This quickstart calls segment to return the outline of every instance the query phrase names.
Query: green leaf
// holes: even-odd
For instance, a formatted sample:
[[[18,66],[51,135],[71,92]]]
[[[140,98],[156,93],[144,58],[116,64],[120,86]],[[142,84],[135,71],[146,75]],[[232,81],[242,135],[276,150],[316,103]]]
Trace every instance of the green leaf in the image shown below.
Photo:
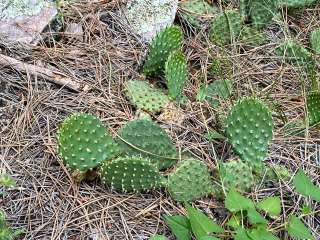
[[[235,237],[234,235],[234,240],[253,240],[249,238],[247,234],[247,230],[243,228],[239,228],[237,231]]]
[[[214,130],[211,130],[205,134],[205,138],[209,141],[211,141],[217,139],[225,139],[226,137]]]
[[[170,228],[173,234],[176,236],[177,240],[191,240],[191,228],[190,223],[187,217],[179,215],[173,216],[169,216],[165,215],[164,218],[165,221]]]
[[[235,229],[239,229],[237,228],[241,227],[241,216],[237,215],[232,215],[231,217],[226,224],[226,225],[231,227]]]
[[[205,84],[203,84],[200,88],[198,93],[196,97],[196,100],[199,102],[204,102],[207,95],[207,89]]]
[[[260,213],[258,213],[255,209],[251,209],[251,208],[247,210],[248,217],[251,224],[267,224],[267,223],[266,219],[261,216]]]
[[[295,187],[297,192],[305,196],[310,197],[318,202],[320,202],[320,188],[314,185],[310,179],[310,178],[306,176],[304,172],[300,169],[296,174],[293,179],[293,183]]]
[[[267,197],[269,198],[264,199],[257,204],[256,206],[257,208],[262,210],[266,212],[271,216],[279,216],[281,212],[281,205],[280,203],[281,201],[279,197]]]
[[[220,239],[212,236],[203,236],[205,237],[201,237],[200,240],[218,240]]]
[[[152,236],[149,240],[166,240],[168,239],[164,236],[162,235],[154,235],[156,236]]]
[[[293,215],[289,217],[289,222],[287,230],[289,235],[294,238],[299,239],[315,239],[312,235],[310,231],[299,218]]]
[[[227,195],[225,201],[225,206],[229,211],[233,212],[237,212],[242,210],[255,209],[253,202],[249,199],[245,197],[244,197],[233,189],[231,189]]]
[[[5,174],[6,175],[0,175],[0,186],[7,187],[7,188],[14,187],[16,184],[15,180],[9,175]]]
[[[187,208],[188,215],[192,230],[197,239],[201,239],[201,237],[205,237],[211,233],[220,233],[224,231],[224,229],[214,222],[203,213],[197,209],[193,208],[188,204],[186,204],[186,210]]]
[[[248,231],[248,236],[253,240],[280,240],[279,238],[275,236],[271,233],[266,230],[266,229],[262,227],[257,227],[259,228],[253,229],[249,232]]]
[[[302,214],[310,214],[312,212],[312,208],[310,206],[306,205],[305,204],[301,210]]]

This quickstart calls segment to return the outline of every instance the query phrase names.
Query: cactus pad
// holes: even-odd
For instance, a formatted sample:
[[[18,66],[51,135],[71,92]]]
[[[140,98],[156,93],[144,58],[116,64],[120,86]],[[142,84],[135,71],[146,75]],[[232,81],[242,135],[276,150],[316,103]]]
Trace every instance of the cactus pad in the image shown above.
[[[182,52],[181,51],[178,51],[171,53],[166,63],[165,64],[165,76],[167,83],[168,87],[169,97],[175,100],[179,98],[180,97],[188,77],[187,63],[186,58]]]
[[[143,71],[146,76],[153,75],[160,72],[164,70],[165,64],[170,54],[171,53],[181,49],[183,40],[183,34],[181,28],[177,26],[172,26],[166,28],[160,32],[156,36],[151,43],[148,55],[143,67]]]
[[[210,5],[207,1],[203,0],[190,0],[186,1],[180,2],[180,7],[182,11],[181,14],[182,18],[188,22],[195,27],[199,29],[203,28],[203,23],[202,19],[203,17],[207,18],[214,15],[215,13],[219,11],[217,7],[213,6]]]
[[[200,161],[196,160],[184,160],[177,168],[174,172],[169,175],[167,185],[168,190],[170,194],[175,200],[181,202],[185,202],[183,201],[189,202],[207,195],[213,192],[213,185],[210,174],[209,170],[205,164]]]
[[[236,11],[228,11],[226,12],[221,14],[216,18],[212,24],[211,29],[210,36],[210,40],[218,45],[225,45],[231,43],[232,41],[237,39],[240,33],[243,24],[241,18],[240,14]]]
[[[171,140],[164,130],[157,124],[149,120],[145,119],[138,119],[128,122],[121,130],[120,128],[119,137],[120,138],[118,141],[124,152],[129,155],[140,155],[149,158],[153,163],[157,165],[159,169],[164,169],[172,166],[177,160],[173,158],[177,156],[176,150]]]
[[[120,153],[120,149],[109,135],[99,119],[89,114],[83,113],[75,113],[66,119],[60,127],[58,131],[58,151],[63,160],[64,163],[74,171],[81,171],[85,172],[98,166],[102,161],[109,160]]]
[[[126,95],[133,105],[134,105],[139,109],[152,113],[156,113],[161,111],[169,102],[169,98],[163,93],[159,90],[153,87],[149,84],[147,82],[143,81],[132,80],[132,81],[127,82],[126,85],[125,89],[126,91]]]
[[[250,9],[249,14],[251,18],[252,22],[253,25],[258,28],[262,28],[266,26],[270,23],[272,19],[277,13],[278,8],[277,1],[278,0],[251,0],[250,3]]]
[[[314,125],[320,123],[320,93],[316,92],[312,93],[307,96],[307,108],[309,120],[309,124],[312,125]]]
[[[262,32],[261,32],[255,28],[247,26],[245,26],[241,31],[239,38],[242,44],[243,43],[245,45],[249,45],[255,47],[261,46],[267,42],[267,35]]]
[[[311,34],[311,39],[310,37],[311,45],[311,46],[315,54],[320,54],[320,28],[316,30],[314,30]]]
[[[289,8],[299,8],[309,6],[317,2],[317,0],[279,0],[279,4],[283,6],[285,6]]]
[[[206,96],[205,100],[207,100],[210,105],[210,106],[214,108],[219,106],[221,100],[226,100],[230,98],[232,90],[232,84],[230,80],[217,80],[208,85],[208,86],[206,90]]]
[[[271,113],[263,103],[256,99],[252,98],[244,98],[232,107],[226,120],[226,133],[236,153],[240,156],[241,160],[253,165],[260,165],[267,155],[267,148],[269,143],[272,138],[273,124]]]
[[[252,168],[247,163],[243,162],[240,160],[234,160],[229,162],[221,164],[219,171],[220,178],[226,190],[230,190],[230,189],[234,188],[241,192],[245,192],[249,190],[255,184],[254,177],[252,172]]]
[[[142,192],[154,189],[154,188],[159,187],[163,184],[164,180],[160,174],[156,166],[151,163],[148,159],[142,158],[138,156],[134,156],[130,157],[120,157],[111,161],[107,162],[103,162],[100,168],[99,174],[101,178],[104,183],[109,185],[113,188],[125,192]]]

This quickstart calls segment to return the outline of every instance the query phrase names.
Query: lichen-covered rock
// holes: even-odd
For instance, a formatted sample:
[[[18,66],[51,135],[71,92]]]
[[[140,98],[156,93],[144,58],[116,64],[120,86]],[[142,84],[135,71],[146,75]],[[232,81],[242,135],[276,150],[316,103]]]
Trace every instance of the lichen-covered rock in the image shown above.
[[[147,158],[156,165],[160,169],[165,169],[171,166],[176,163],[177,153],[174,145],[169,137],[163,129],[157,124],[147,119],[138,119],[129,122],[122,128],[120,129],[119,134],[118,142],[123,150],[127,155],[137,155],[142,156]]]
[[[170,54],[165,64],[165,77],[167,82],[168,90],[168,94],[171,99],[176,100],[180,97],[184,87],[188,78],[187,60],[186,59],[185,55],[181,51],[177,51]]]
[[[65,165],[74,171],[81,172],[85,172],[96,167],[103,161],[109,160],[120,154],[120,149],[107,132],[99,119],[90,114],[82,113],[74,113],[63,122],[58,131],[57,140],[58,138],[58,151]]]
[[[129,23],[134,33],[141,35],[142,39],[149,42],[155,37],[157,33],[166,27],[172,25],[175,18],[176,13],[178,4],[178,0],[129,0],[126,7],[124,12],[125,16]]]
[[[272,138],[273,124],[271,113],[267,107],[259,100],[252,98],[244,98],[234,105],[227,116],[226,123],[226,133],[229,140],[235,151],[243,161],[255,167],[259,167],[267,155],[268,144]]]
[[[310,93],[307,97],[307,108],[309,120],[309,124],[312,125],[319,124],[320,122],[320,93],[318,92],[312,92],[314,93]]]
[[[243,25],[240,13],[236,11],[230,10],[232,11],[226,11],[225,13],[221,13],[213,22],[211,28],[210,36],[209,37],[211,41],[218,45],[223,45],[230,44],[232,41],[237,40]]]
[[[150,85],[149,83],[145,81],[132,80],[128,82],[127,82],[125,86],[125,93],[127,97],[134,106],[139,109],[150,113],[157,113],[161,111],[169,102],[170,101],[169,99],[164,93]]]
[[[219,175],[224,187],[227,191],[233,188],[241,192],[245,192],[249,190],[253,186],[255,182],[251,166],[246,163],[241,161],[242,160],[234,160],[224,163],[222,163],[219,168]]]
[[[210,5],[207,1],[203,0],[186,0],[188,1],[183,1],[178,4],[180,4],[181,14],[182,18],[193,26],[199,29],[202,29],[203,27],[204,22],[209,19],[214,17],[215,14],[219,12],[219,9],[215,6]]]
[[[320,28],[315,30],[311,33],[310,41],[311,43],[311,46],[315,54],[320,54]]]
[[[137,156],[133,156],[131,157],[120,157],[111,161],[107,161],[102,164],[99,171],[99,175],[104,183],[109,185],[113,188],[125,192],[143,192],[151,190],[160,187],[164,184],[165,180],[160,174],[156,166],[149,161],[148,159]]]
[[[0,36],[4,37],[10,41],[18,41],[26,43],[37,43],[40,37],[39,36],[40,34],[48,24],[55,16],[57,14],[57,10],[52,1],[42,0],[0,0],[0,17],[1,21],[0,28]]]
[[[165,64],[170,54],[181,49],[183,41],[183,34],[181,28],[177,26],[172,26],[166,28],[157,34],[151,43],[148,54],[143,67],[143,71],[146,76],[150,76],[161,73],[165,69]]]
[[[213,187],[213,183],[211,179],[210,172],[206,165],[200,161],[192,159],[182,161],[175,171],[168,176],[167,187],[170,194],[176,201],[181,202],[190,202],[194,200],[208,195],[214,191]]]

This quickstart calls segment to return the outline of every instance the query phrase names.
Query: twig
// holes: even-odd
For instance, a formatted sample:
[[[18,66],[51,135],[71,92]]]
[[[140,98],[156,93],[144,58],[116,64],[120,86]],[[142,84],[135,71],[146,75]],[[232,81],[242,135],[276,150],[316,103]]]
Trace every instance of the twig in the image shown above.
[[[59,71],[54,69],[50,69],[35,65],[32,65],[4,55],[0,54],[0,65],[9,66],[15,69],[16,70],[28,73],[34,75],[39,75],[45,79],[54,83],[60,85],[67,87],[73,90],[78,92],[81,91],[87,91],[91,88],[89,86],[75,81],[69,77]]]

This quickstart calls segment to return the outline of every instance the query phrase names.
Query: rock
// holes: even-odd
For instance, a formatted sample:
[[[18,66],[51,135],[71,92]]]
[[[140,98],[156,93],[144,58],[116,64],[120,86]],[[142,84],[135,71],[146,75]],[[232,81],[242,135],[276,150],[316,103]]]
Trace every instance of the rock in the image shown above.
[[[84,35],[83,29],[81,24],[75,23],[71,23],[66,26],[65,33],[69,35],[70,39],[77,41],[83,41],[83,33]]]
[[[174,21],[178,5],[178,0],[129,0],[125,9],[124,14],[131,28],[134,33],[140,35],[143,41],[150,42],[155,35],[166,26],[172,25],[173,21]]]
[[[46,0],[0,0],[0,37],[4,38],[10,41],[19,41],[19,42],[35,44],[40,40],[40,34],[48,24],[57,14],[57,10],[53,2],[50,2]]]

